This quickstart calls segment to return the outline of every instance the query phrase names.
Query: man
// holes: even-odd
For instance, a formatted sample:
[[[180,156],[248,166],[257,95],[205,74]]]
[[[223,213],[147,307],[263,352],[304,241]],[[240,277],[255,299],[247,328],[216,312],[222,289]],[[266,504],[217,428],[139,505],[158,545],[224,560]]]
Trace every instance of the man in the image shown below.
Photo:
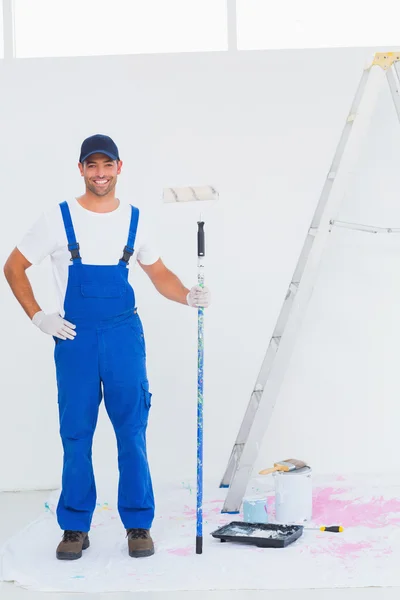
[[[92,442],[102,398],[116,434],[119,466],[118,510],[127,534],[129,555],[133,558],[154,555],[154,546],[150,533],[154,515],[154,498],[146,451],[146,433],[151,397],[147,375],[144,333],[136,307],[134,291],[128,280],[129,270],[137,260],[159,292],[168,299],[194,307],[209,305],[209,291],[196,285],[190,290],[167,268],[149,243],[137,208],[121,202],[115,195],[117,180],[122,168],[118,148],[110,137],[97,134],[83,141],[78,165],[86,187],[86,193],[72,201],[64,202],[45,212],[26,234],[10,255],[4,267],[4,273],[15,296],[33,323],[45,333],[53,336],[58,394],[60,432],[64,453],[61,493],[57,508],[57,520],[64,533],[56,552],[57,559],[78,559],[89,545],[88,535],[96,502],[96,488],[92,464]],[[60,304],[59,313],[45,314],[37,302],[25,271],[33,264],[38,264],[50,255]]]

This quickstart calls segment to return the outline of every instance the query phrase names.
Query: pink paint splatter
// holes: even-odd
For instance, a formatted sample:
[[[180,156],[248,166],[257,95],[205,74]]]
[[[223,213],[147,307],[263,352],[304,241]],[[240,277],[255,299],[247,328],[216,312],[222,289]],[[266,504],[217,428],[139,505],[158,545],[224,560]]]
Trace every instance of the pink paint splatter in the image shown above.
[[[197,511],[196,510],[189,507],[190,506],[185,505],[183,513],[186,516],[192,518],[196,518],[197,515]]]
[[[208,515],[213,514],[220,514],[221,512],[221,508],[217,507],[217,508],[212,509],[208,511],[207,512]]]
[[[317,555],[329,553],[332,556],[340,559],[353,558],[357,558],[363,550],[369,550],[373,547],[371,543],[367,542],[363,542],[349,543],[351,542],[344,543],[338,542],[331,542],[328,546],[318,547],[313,548],[309,547],[309,550],[312,555]]]
[[[388,549],[384,549],[380,551],[379,550],[379,554],[377,554],[376,553],[375,558],[381,558],[385,556],[391,555],[394,552],[392,548],[386,548]]]
[[[181,548],[169,549],[167,552],[170,554],[177,556],[189,556],[193,554],[193,546],[188,546],[186,547]]]
[[[313,521],[319,525],[324,525],[337,524],[345,527],[352,527],[363,526],[371,528],[380,528],[392,525],[400,525],[400,499],[394,498],[386,500],[383,496],[375,497],[366,500],[360,497],[349,499],[341,499],[340,496],[349,493],[349,489],[328,487],[329,488],[316,488],[313,493]],[[272,495],[267,498],[268,513],[273,519],[275,516],[275,499]]]
[[[314,491],[313,498],[313,521],[317,522],[323,525],[335,524],[339,524],[345,527],[350,527],[363,526],[371,528],[378,528],[400,524],[400,499],[386,499],[383,497],[374,497],[368,500],[364,500],[360,497],[353,499],[341,499],[337,497],[349,491],[342,488],[319,488]]]
[[[313,499],[313,522],[317,525],[339,524],[346,528],[351,527],[365,526],[374,529],[382,528],[388,526],[400,526],[400,499],[386,499],[382,496],[365,499],[361,497],[351,498],[342,497],[352,491],[347,488],[335,487],[321,488],[314,488]],[[222,516],[221,512],[223,500],[212,500],[204,504],[203,511],[203,518],[221,526],[229,523],[232,519],[239,520],[243,519],[242,513],[234,516],[230,515]],[[195,509],[186,504],[178,516],[169,516],[169,520],[184,521],[189,522],[196,519],[197,513]],[[268,513],[273,521],[275,517],[275,495],[267,495],[266,500]],[[338,480],[345,479],[338,475]],[[220,518],[216,519],[219,514]]]
[[[267,510],[267,514],[274,518],[276,513],[275,512],[275,496],[268,496],[266,500],[267,500],[266,504]]]

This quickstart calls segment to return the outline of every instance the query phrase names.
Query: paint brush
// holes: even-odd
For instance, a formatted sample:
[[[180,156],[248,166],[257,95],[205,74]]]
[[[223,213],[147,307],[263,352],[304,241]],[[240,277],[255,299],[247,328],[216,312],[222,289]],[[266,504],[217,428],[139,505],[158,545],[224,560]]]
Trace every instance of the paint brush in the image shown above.
[[[258,474],[265,475],[270,474],[278,471],[287,472],[302,468],[307,466],[305,462],[295,459],[288,459],[274,464],[274,467],[262,470]]]

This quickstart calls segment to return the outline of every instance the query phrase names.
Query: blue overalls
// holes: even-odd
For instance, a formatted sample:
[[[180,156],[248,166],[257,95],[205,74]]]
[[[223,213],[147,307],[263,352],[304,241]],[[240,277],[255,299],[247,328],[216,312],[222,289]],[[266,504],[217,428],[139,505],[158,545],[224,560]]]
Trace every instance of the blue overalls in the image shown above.
[[[72,340],[55,338],[54,354],[57,378],[60,431],[64,452],[62,479],[62,490],[57,508],[57,519],[62,530],[76,530],[88,532],[96,505],[96,488],[92,464],[92,441],[97,422],[99,405],[103,396],[106,409],[116,434],[119,466],[118,509],[124,527],[150,529],[154,516],[154,497],[146,450],[146,431],[151,400],[146,369],[145,343],[142,325],[136,309],[134,291],[128,281],[128,262],[133,253],[139,215],[139,209],[132,207],[128,240],[118,265],[83,265],[68,205],[64,202],[60,204],[71,257],[64,307],[65,319],[76,325],[76,337]]]

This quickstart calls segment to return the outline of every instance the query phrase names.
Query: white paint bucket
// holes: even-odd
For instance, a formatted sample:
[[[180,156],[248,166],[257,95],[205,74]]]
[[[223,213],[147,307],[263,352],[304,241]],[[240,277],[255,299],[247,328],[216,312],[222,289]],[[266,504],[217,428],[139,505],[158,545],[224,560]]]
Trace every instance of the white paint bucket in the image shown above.
[[[267,504],[267,498],[245,498],[243,501],[243,516],[244,522],[253,523],[268,523]]]
[[[312,471],[310,467],[303,467],[303,468],[287,472],[274,472],[275,484],[276,516],[276,522],[283,524],[290,524],[299,523],[312,520]]]

